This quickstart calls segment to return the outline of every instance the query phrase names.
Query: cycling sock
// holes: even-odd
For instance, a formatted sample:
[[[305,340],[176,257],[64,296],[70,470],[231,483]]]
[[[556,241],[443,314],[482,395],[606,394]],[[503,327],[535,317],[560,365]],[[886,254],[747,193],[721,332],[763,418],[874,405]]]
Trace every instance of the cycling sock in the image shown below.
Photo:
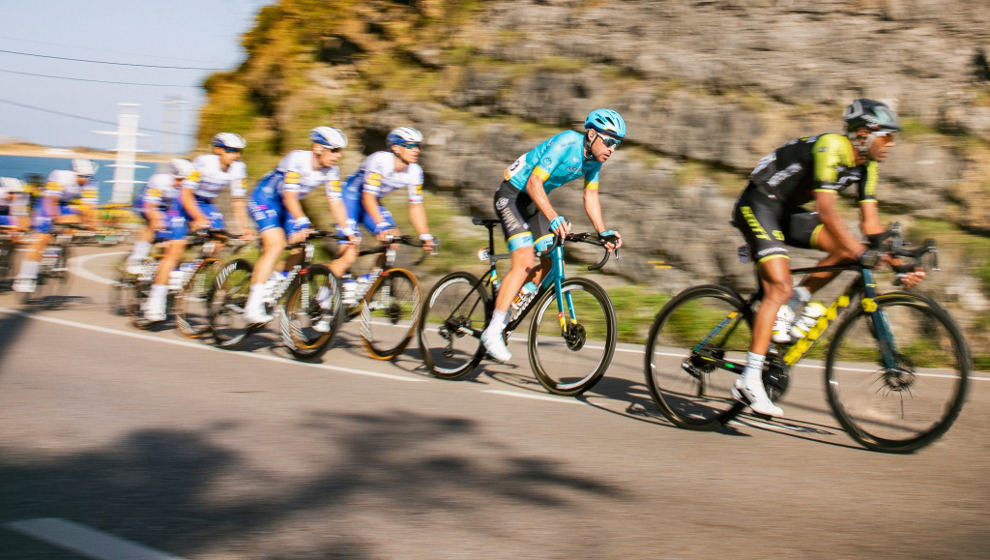
[[[144,241],[135,242],[130,258],[137,260],[142,259],[148,256],[151,247],[151,243]]]
[[[262,283],[251,284],[248,299],[245,305],[246,310],[253,307],[258,307],[262,304],[265,288],[265,282],[260,282]]]
[[[748,352],[747,357],[747,361],[742,378],[745,383],[748,383],[751,379],[762,384],[762,370],[765,359],[765,355],[757,354],[752,352]]]
[[[504,329],[504,327],[507,317],[507,313],[504,311],[494,310],[491,321],[486,329],[490,334],[489,336],[501,333]]]
[[[25,260],[22,261],[20,271],[17,277],[19,278],[36,279],[38,274],[39,265],[39,261]]]
[[[159,305],[166,300],[169,289],[169,285],[165,284],[154,284],[151,288],[149,296],[149,303],[152,304]]]

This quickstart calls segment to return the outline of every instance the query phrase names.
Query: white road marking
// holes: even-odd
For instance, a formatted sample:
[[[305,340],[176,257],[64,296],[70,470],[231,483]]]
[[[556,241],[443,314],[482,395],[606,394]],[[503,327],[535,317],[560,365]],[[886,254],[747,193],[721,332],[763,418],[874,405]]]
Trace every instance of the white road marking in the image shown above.
[[[76,275],[98,283],[109,285],[117,284],[116,280],[110,279],[104,277],[86,270],[83,265],[89,261],[98,258],[113,256],[118,256],[130,253],[125,251],[121,252],[97,253],[89,255],[73,257],[69,259],[68,264],[69,271]]]
[[[224,353],[229,356],[264,360],[304,367],[383,378],[408,382],[423,382],[427,380],[353,368],[349,368],[322,364],[307,363],[280,357],[249,353],[233,352],[210,346],[204,344],[155,336],[148,334],[125,331],[52,317],[25,313],[18,310],[0,307],[0,313],[6,313],[18,315],[26,318],[108,334],[139,339],[156,343],[167,344],[208,351]]]
[[[559,397],[524,393],[516,391],[512,391],[489,389],[491,390],[483,390],[482,393],[487,393],[536,400],[546,401],[559,403],[580,404],[584,404],[583,402],[572,398]]]
[[[5,527],[9,529],[96,560],[183,560],[182,558],[146,547],[125,539],[114,536],[71,521],[55,518],[38,518],[7,523]]]

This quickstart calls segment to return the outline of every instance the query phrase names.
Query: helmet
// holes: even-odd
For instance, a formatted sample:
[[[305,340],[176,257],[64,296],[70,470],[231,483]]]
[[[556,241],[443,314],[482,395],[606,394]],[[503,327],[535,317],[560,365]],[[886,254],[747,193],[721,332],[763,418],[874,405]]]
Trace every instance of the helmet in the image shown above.
[[[338,149],[346,147],[348,143],[347,136],[340,130],[336,128],[325,126],[320,126],[312,130],[309,137],[312,142],[334,149]]]
[[[235,133],[225,132],[221,132],[214,136],[211,143],[214,147],[218,147],[226,149],[233,149],[240,150],[246,148],[246,142],[243,137]]]
[[[611,109],[604,108],[594,110],[589,113],[584,124],[586,129],[592,128],[598,131],[613,135],[622,140],[626,133],[626,126],[624,121],[619,113]]]
[[[388,135],[386,142],[389,147],[395,145],[409,142],[414,143],[419,143],[423,141],[423,136],[421,132],[414,128],[408,127],[401,127],[392,130]]]
[[[0,177],[0,186],[5,192],[10,193],[20,192],[24,190],[24,186],[21,180],[16,178],[6,177]]]
[[[87,159],[73,159],[71,163],[72,169],[78,176],[91,177],[96,174],[98,167],[95,163]]]
[[[185,178],[192,174],[194,170],[192,163],[185,159],[179,158],[174,158],[169,161],[169,166],[172,173],[175,177]]]
[[[844,119],[846,123],[848,132],[852,132],[865,126],[873,133],[888,133],[900,131],[900,124],[896,113],[884,103],[869,99],[861,98],[853,101],[844,111]]]

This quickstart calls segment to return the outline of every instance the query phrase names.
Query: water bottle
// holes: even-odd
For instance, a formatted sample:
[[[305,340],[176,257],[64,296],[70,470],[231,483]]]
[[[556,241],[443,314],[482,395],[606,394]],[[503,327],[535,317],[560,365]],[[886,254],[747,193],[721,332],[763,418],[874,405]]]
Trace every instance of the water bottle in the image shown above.
[[[513,317],[515,317],[523,310],[527,307],[529,303],[535,295],[537,291],[537,286],[531,281],[525,283],[520,292],[513,301],[511,305],[513,309]]]
[[[486,247],[479,250],[477,254],[480,261],[484,262],[488,262],[490,259],[490,248]]]

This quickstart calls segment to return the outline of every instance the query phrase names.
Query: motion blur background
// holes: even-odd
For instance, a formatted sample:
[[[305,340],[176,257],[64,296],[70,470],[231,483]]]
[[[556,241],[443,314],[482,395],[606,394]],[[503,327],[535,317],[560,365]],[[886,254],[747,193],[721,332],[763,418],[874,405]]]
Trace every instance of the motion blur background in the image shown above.
[[[227,130],[243,134],[249,142],[244,158],[253,179],[265,173],[289,150],[307,147],[306,133],[323,123],[344,129],[352,140],[341,171],[353,173],[364,155],[382,148],[389,128],[414,125],[427,135],[421,162],[426,173],[431,226],[444,244],[444,257],[433,261],[431,272],[467,267],[483,240],[465,216],[491,214],[491,197],[506,165],[535,144],[564,128],[578,128],[588,110],[610,106],[625,115],[630,134],[602,172],[602,200],[608,224],[623,233],[628,248],[608,279],[627,341],[637,341],[667,295],[693,283],[724,282],[744,290],[754,285],[751,265],[737,263],[735,250],[743,238],[728,224],[734,198],[745,185],[747,174],[761,157],[792,138],[842,129],[842,108],[857,96],[880,99],[897,108],[905,127],[889,160],[882,165],[878,191],[885,222],[900,221],[912,239],[937,238],[943,269],[920,288],[951,308],[964,327],[983,370],[990,366],[986,351],[990,337],[990,23],[985,0],[729,1],[417,0],[283,0],[276,3],[220,1],[154,3],[135,12],[120,2],[49,2],[44,11],[21,3],[10,13],[15,24],[0,39],[2,49],[84,59],[200,68],[186,69],[142,68],[35,58],[0,51],[0,69],[122,82],[176,84],[179,88],[105,84],[12,74],[4,77],[4,114],[0,134],[47,145],[109,147],[108,140],[90,133],[95,124],[49,111],[113,122],[117,102],[140,102],[148,150],[174,145],[179,153],[201,153],[214,133]],[[556,190],[551,201],[582,230],[589,227],[574,187]],[[186,100],[176,142],[166,140],[165,96]],[[307,199],[308,211],[326,221],[325,202],[318,195]],[[797,251],[796,264],[811,263],[817,253]],[[846,216],[854,226],[857,214],[850,198]]]

